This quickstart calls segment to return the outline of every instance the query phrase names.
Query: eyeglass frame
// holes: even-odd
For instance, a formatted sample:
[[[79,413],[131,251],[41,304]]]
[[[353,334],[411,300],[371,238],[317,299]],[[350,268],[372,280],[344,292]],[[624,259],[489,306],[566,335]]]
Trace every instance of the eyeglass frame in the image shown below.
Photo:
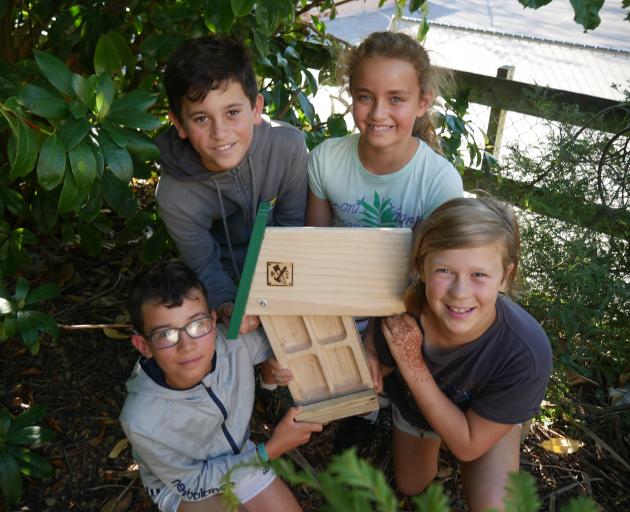
[[[217,321],[215,317],[211,315],[206,315],[192,320],[183,326],[181,327],[170,327],[156,330],[149,335],[142,335],[156,350],[162,350],[171,348],[177,346],[181,341],[181,333],[185,332],[190,339],[199,339],[212,333],[216,329]],[[168,331],[178,331],[178,338],[176,342],[170,345],[163,347],[157,346],[152,339],[154,335]],[[188,327],[196,322],[209,319],[212,323],[211,329],[206,333],[196,337],[189,334],[187,330]]]

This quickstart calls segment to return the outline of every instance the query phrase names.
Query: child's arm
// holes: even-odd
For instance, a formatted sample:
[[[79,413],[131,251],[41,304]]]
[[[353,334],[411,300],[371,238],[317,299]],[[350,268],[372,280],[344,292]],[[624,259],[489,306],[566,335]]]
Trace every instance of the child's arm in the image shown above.
[[[265,444],[265,448],[270,460],[274,460],[289,451],[309,441],[313,432],[321,432],[323,428],[322,424],[309,422],[298,422],[294,419],[302,412],[302,407],[292,407],[278,424],[275,428],[272,437]]]
[[[422,334],[415,320],[409,314],[387,318],[383,323],[383,333],[400,371],[426,420],[460,461],[468,461],[476,459],[485,453],[512,428],[514,424],[503,424],[485,419],[470,409],[464,413],[440,390],[424,362],[420,348],[422,343]]]
[[[308,199],[306,213],[306,226],[329,227],[332,225],[332,210],[328,200],[317,197],[313,192],[309,190],[308,195]]]

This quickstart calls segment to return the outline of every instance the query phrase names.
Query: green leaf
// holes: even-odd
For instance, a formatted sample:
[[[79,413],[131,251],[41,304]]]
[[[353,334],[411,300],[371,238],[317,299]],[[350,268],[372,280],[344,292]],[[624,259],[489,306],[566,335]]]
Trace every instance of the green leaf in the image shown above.
[[[223,33],[227,33],[234,22],[235,18],[232,11],[231,0],[207,0],[204,11],[204,22],[209,29],[214,32],[218,31]]]
[[[103,155],[106,163],[114,174],[121,182],[126,183],[130,181],[133,176],[133,163],[129,152],[123,147],[114,144],[108,135],[104,132],[100,133],[98,138]]]
[[[153,263],[159,259],[169,245],[169,236],[163,223],[160,223],[155,229],[152,235],[145,243],[143,247],[142,260],[145,263]]]
[[[17,327],[23,342],[33,354],[37,353],[39,349],[38,336],[39,338],[39,331],[37,326],[37,322],[33,315],[33,311],[22,311],[17,311]]]
[[[538,9],[538,8],[548,4],[553,0],[519,0],[519,4],[520,2],[525,8],[529,8]]]
[[[36,426],[29,426],[18,429],[11,429],[5,437],[6,444],[19,445],[29,445],[39,443],[41,442],[42,427],[34,425]]]
[[[107,114],[112,104],[115,93],[115,86],[110,76],[106,74],[102,74],[97,77],[95,106],[95,111],[102,120]]]
[[[307,96],[302,92],[298,90],[298,98],[301,108],[308,120],[311,125],[315,125],[315,112],[313,106]]]
[[[95,179],[97,174],[96,167],[96,160],[94,154],[87,142],[82,142],[69,151],[69,155],[70,165],[74,179],[78,188],[87,192]]]
[[[22,88],[19,95],[20,100],[24,105],[27,110],[38,116],[53,119],[60,119],[66,117],[68,113],[67,103],[60,97],[44,88],[29,84]]]
[[[269,53],[269,40],[267,36],[263,34],[258,30],[254,30],[254,43],[260,57],[262,58],[266,57]]]
[[[135,157],[140,160],[144,161],[157,160],[159,157],[159,151],[157,147],[144,133],[128,130],[122,130],[126,137],[127,138],[126,145],[127,150]]]
[[[133,74],[136,61],[136,57],[131,50],[127,41],[118,31],[109,30],[107,34],[116,47],[117,52],[124,66],[127,66],[127,73]]]
[[[78,227],[78,232],[81,239],[81,245],[89,256],[96,256],[101,253],[102,245],[102,237],[98,230],[94,229],[89,224],[80,223]]]
[[[21,473],[27,476],[38,478],[46,478],[52,476],[54,472],[52,467],[47,460],[27,448],[11,446],[7,448],[8,453],[15,458]]]
[[[60,292],[58,283],[46,283],[41,285],[27,295],[26,300],[26,305],[30,305],[56,297],[58,297]]]
[[[18,119],[17,124],[17,134],[10,139],[13,143],[9,145],[9,159],[11,163],[11,167],[10,178],[23,177],[28,175],[33,169],[37,160],[37,144],[35,136],[30,128],[22,119]]]
[[[109,73],[113,74],[121,70],[122,64],[121,59],[115,44],[107,34],[101,34],[98,40],[94,56],[94,68],[97,74],[104,73]]]
[[[438,484],[431,484],[421,495],[413,499],[417,512],[426,512],[449,511],[449,503],[444,493],[442,485]]]
[[[343,115],[339,114],[332,114],[327,120],[327,126],[331,137],[338,137],[346,135],[348,132],[346,123]]]
[[[95,101],[95,96],[96,78],[94,75],[86,79],[83,76],[73,73],[71,79],[72,88],[78,98],[84,105],[90,109],[94,109]]]
[[[15,300],[19,302],[24,301],[26,299],[30,286],[28,281],[22,277],[18,277],[16,281],[16,285]]]
[[[14,318],[5,318],[3,328],[4,326],[4,334],[6,337],[6,339],[10,339],[14,337],[17,333],[17,320]]]
[[[20,501],[22,494],[22,480],[16,460],[5,450],[0,447],[0,490],[4,498],[4,501],[9,505],[15,505]]]
[[[8,431],[12,423],[12,418],[6,408],[0,406],[0,440],[4,439],[4,436]]]
[[[540,501],[537,494],[534,479],[529,473],[523,472],[516,472],[509,475],[506,487],[507,494],[504,500],[505,508],[505,512],[519,512],[523,510],[530,510],[535,511],[540,510]]]
[[[109,172],[105,172],[103,176],[103,195],[106,201],[114,211],[123,217],[127,217],[135,213],[138,207],[137,203],[127,183],[124,183],[115,177],[113,173]]]
[[[42,146],[37,167],[37,175],[40,185],[46,190],[51,190],[57,187],[61,182],[65,173],[66,161],[66,155],[65,148],[60,138],[57,134],[53,134],[47,137]]]
[[[232,11],[236,17],[240,17],[244,16],[248,14],[252,11],[254,6],[255,0],[231,0],[231,7]]]
[[[427,1],[425,0],[410,0],[409,5],[409,12],[412,13],[416,11],[422,7],[422,5]]]
[[[573,20],[584,27],[585,31],[597,28],[600,24],[601,20],[598,14],[604,4],[604,0],[571,0],[571,4],[574,10],[575,15]]]
[[[68,150],[72,149],[84,140],[91,128],[90,123],[85,119],[68,119],[59,129],[59,135],[64,145]]]
[[[157,99],[158,95],[142,90],[134,90],[113,102],[110,108],[110,115],[118,114],[122,113],[126,114],[133,113],[141,113],[146,111],[154,104]]]
[[[68,106],[69,110],[71,114],[75,119],[79,119],[83,118],[87,115],[88,111],[88,107],[81,103],[76,101],[72,101]]]
[[[12,430],[19,430],[26,427],[34,425],[39,422],[44,418],[46,411],[46,406],[42,404],[35,404],[30,407],[23,412],[18,415],[13,419],[12,426]]]
[[[33,50],[33,54],[38,66],[48,81],[61,92],[72,97],[73,93],[73,89],[71,83],[71,72],[61,60],[54,56],[45,52],[38,50]]]
[[[64,176],[64,185],[60,196],[57,210],[59,214],[63,214],[78,210],[84,200],[87,196],[87,191],[79,188],[74,179],[72,172],[66,172]]]

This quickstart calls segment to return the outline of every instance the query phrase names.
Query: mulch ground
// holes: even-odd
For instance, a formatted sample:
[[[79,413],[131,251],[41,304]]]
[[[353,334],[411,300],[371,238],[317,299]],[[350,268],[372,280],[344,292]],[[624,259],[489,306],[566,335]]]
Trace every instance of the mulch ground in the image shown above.
[[[137,356],[128,339],[115,339],[100,329],[77,329],[79,324],[108,324],[125,323],[124,304],[128,281],[139,270],[137,248],[122,255],[107,254],[94,258],[72,255],[57,246],[48,248],[36,265],[47,270],[49,279],[63,283],[63,295],[49,309],[59,323],[76,327],[62,330],[61,338],[56,345],[45,339],[38,355],[31,355],[17,339],[0,345],[1,385],[0,402],[16,413],[31,404],[39,403],[47,405],[45,424],[55,432],[55,439],[38,450],[54,466],[54,476],[47,480],[26,479],[22,504],[10,511],[58,512],[155,511],[143,489],[129,447],[114,450],[124,438],[117,419],[125,397],[124,385]],[[550,425],[535,424],[523,447],[521,458],[521,470],[531,473],[536,481],[543,510],[556,511],[576,495],[590,496],[606,511],[630,511],[630,472],[619,459],[627,462],[630,435],[619,426],[628,423],[626,411],[596,416],[584,413],[582,431],[559,420]],[[389,410],[384,408],[368,444],[358,452],[375,466],[383,470],[392,484]],[[331,459],[332,442],[337,425],[333,423],[299,451],[315,470],[323,469]],[[440,478],[454,511],[465,511],[457,464],[445,451],[441,456]],[[551,436],[566,435],[584,441],[581,450],[569,455],[557,455],[541,448],[540,443]],[[305,511],[316,511],[322,508],[321,498],[307,489],[297,487],[295,491]],[[575,388],[577,401],[593,400],[598,395],[588,388]],[[400,510],[412,510],[407,502],[401,499]],[[596,411],[601,404],[587,405],[585,410]],[[261,424],[255,423],[252,429],[255,434],[261,432]]]

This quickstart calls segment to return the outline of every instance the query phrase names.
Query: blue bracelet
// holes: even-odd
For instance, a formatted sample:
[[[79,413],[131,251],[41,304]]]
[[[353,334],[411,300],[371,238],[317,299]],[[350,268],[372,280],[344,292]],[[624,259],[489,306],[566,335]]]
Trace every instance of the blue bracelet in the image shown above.
[[[265,444],[261,442],[256,445],[257,450],[259,458],[260,458],[261,462],[265,463],[269,462],[270,459],[268,454],[266,450]]]

